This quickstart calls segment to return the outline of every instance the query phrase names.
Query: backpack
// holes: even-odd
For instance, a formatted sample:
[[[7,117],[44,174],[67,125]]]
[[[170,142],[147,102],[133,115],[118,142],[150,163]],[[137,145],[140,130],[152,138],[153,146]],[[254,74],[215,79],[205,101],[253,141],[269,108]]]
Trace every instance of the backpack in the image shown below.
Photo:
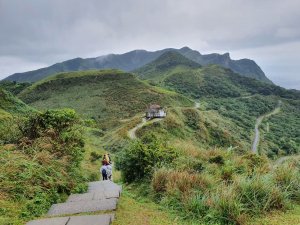
[[[108,169],[104,168],[101,170],[102,176],[107,176],[107,170]]]
[[[110,163],[110,156],[109,158],[108,154],[104,154],[103,159],[104,160],[108,163]]]

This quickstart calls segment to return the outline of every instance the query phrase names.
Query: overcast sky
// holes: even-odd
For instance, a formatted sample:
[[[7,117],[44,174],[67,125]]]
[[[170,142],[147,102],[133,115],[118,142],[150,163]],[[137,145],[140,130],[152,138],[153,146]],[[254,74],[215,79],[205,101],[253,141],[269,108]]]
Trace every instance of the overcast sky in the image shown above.
[[[300,89],[300,0],[294,0],[135,0],[0,0],[0,79],[16,72],[23,72],[47,66],[58,62],[77,57],[93,57],[111,53],[122,53],[136,49],[156,50],[170,47],[179,48],[185,46],[195,49],[202,53],[209,53],[216,52],[221,53],[230,52],[232,59],[250,58],[256,61],[270,79],[280,86],[291,88]]]

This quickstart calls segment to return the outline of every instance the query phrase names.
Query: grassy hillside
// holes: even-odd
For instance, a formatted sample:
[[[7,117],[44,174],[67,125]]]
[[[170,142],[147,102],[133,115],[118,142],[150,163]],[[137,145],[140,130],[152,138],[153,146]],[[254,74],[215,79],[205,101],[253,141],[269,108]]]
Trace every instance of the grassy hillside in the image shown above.
[[[0,89],[0,109],[3,111],[1,112],[6,111],[7,113],[16,114],[22,114],[33,110],[33,109],[7,91],[1,88]]]
[[[267,155],[272,158],[277,158],[278,156],[282,156],[300,153],[300,100],[283,100],[280,108],[280,112],[264,120],[261,129],[262,136],[261,151]]]
[[[64,110],[52,110],[42,113],[36,112],[21,118],[10,117],[11,124],[2,124],[0,135],[0,162],[1,166],[0,175],[0,224],[13,225],[18,225],[47,212],[51,204],[64,200],[69,193],[83,191],[86,187],[84,183],[85,179],[81,171],[80,164],[82,160],[84,151],[83,149],[84,143],[82,137],[82,128],[78,117],[73,110],[66,109]],[[5,130],[4,136],[1,131]]]
[[[32,84],[30,83],[21,83],[9,81],[0,81],[0,88],[2,88],[8,91],[14,95],[16,95]]]
[[[269,156],[275,158],[281,155],[292,154],[300,152],[300,144],[298,130],[300,130],[300,126],[298,122],[300,93],[299,91],[289,90],[251,78],[243,77],[229,70],[216,65],[210,65],[199,68],[187,68],[180,70],[177,68],[182,68],[180,62],[183,61],[182,55],[175,65],[168,63],[169,57],[167,56],[159,61],[154,61],[137,71],[138,76],[147,79],[157,85],[177,92],[199,101],[203,112],[216,112],[221,121],[227,121],[233,124],[236,128],[232,135],[233,139],[246,142],[250,145],[254,134],[254,129],[256,118],[273,110],[276,106],[279,100],[283,102],[282,109],[278,115],[270,117],[261,128],[266,131],[261,134],[262,140],[260,150]],[[158,66],[165,69],[159,71],[153,70]],[[143,74],[148,74],[145,78]]]
[[[272,84],[268,84],[251,78],[243,77],[235,73],[228,69],[225,69],[216,65],[210,65],[200,69],[185,71],[177,73],[174,73],[166,79],[164,81],[164,85],[172,89],[184,94],[189,95],[194,98],[209,97],[237,97],[251,95],[255,94],[268,95],[276,95],[284,98],[288,98],[295,99],[300,98],[300,92],[290,91]]]
[[[0,176],[6,178],[0,181],[0,202],[4,207],[4,216],[0,217],[0,222],[7,222],[11,218],[20,223],[46,212],[49,204],[62,200],[65,194],[85,189],[82,185],[85,180],[96,180],[99,176],[98,171],[101,155],[106,151],[111,151],[117,169],[121,169],[123,181],[133,185],[125,187],[126,192],[121,207],[128,204],[141,208],[140,204],[132,199],[145,199],[177,214],[179,224],[217,224],[245,224],[251,222],[252,218],[267,215],[275,210],[283,211],[299,203],[299,163],[295,160],[274,165],[272,160],[268,159],[299,152],[299,92],[286,90],[282,88],[238,75],[230,70],[214,65],[202,67],[177,53],[167,52],[157,60],[136,71],[136,74],[146,80],[140,80],[135,75],[117,70],[101,70],[60,73],[47,78],[25,88],[18,95],[24,102],[40,110],[67,108],[74,108],[88,125],[92,126],[85,135],[86,147],[82,138],[83,131],[79,119],[73,110],[51,110],[29,116],[25,120],[15,121],[13,115],[23,114],[29,110],[27,105],[5,91],[2,91],[0,115],[8,121],[16,122],[14,126],[5,125],[7,129],[0,143],[1,162],[4,166]],[[165,119],[147,124],[137,131],[138,140],[130,141],[126,133],[140,122],[146,107],[151,103],[156,103],[166,107],[167,115]],[[280,100],[282,104],[279,113],[264,120],[260,129],[262,138],[259,151],[261,155],[251,154],[250,150],[256,118],[273,110]],[[176,220],[149,208],[143,210],[163,217],[167,224]],[[133,212],[124,209],[118,213],[121,218]],[[125,224],[125,219],[114,222],[118,224]],[[190,98],[200,103],[197,108]],[[137,212],[137,221],[142,220]],[[71,127],[64,129],[66,124]],[[80,171],[84,172],[85,178]]]
[[[181,147],[185,146],[192,149],[194,148],[205,149],[211,147],[211,146],[228,148],[233,147],[245,152],[249,147],[249,143],[248,141],[234,124],[230,121],[225,120],[216,113],[207,111],[200,111],[194,108],[185,107],[183,108],[175,108],[169,109],[167,118],[162,121],[147,125],[137,131],[137,135],[141,138],[149,133],[154,133],[171,143]],[[187,148],[186,151],[190,151]]]
[[[241,154],[236,148],[227,148],[226,143],[220,143],[225,147],[207,147],[202,149],[198,146],[190,145],[186,142],[180,145],[173,141],[168,142],[166,138],[155,132],[147,132],[120,153],[117,162],[117,168],[121,169],[124,181],[135,184],[135,188],[139,190],[141,196],[145,195],[163,207],[176,212],[179,217],[184,218],[186,224],[250,224],[253,219],[266,215],[275,210],[284,211],[291,208],[292,204],[299,204],[299,192],[300,176],[299,163],[295,160],[288,164],[273,166],[271,161],[265,157],[250,153]]]
[[[166,107],[173,105],[191,105],[192,103],[187,99],[179,94],[159,88],[151,86],[135,78],[134,75],[116,70],[105,70],[103,71],[88,71],[64,73],[59,74],[42,81],[36,83],[19,94],[19,97],[24,101],[37,109],[62,108],[66,107],[73,108],[85,118],[95,120],[100,127],[104,129],[113,127],[120,124],[119,120],[132,117],[139,113],[143,112],[150,103],[155,103],[160,104]]]
[[[184,71],[188,71],[189,69],[200,68],[201,66],[193,61],[190,60],[183,56],[179,53],[175,51],[168,51],[162,55],[152,62],[134,71],[140,78],[158,82],[163,80],[172,73]]]

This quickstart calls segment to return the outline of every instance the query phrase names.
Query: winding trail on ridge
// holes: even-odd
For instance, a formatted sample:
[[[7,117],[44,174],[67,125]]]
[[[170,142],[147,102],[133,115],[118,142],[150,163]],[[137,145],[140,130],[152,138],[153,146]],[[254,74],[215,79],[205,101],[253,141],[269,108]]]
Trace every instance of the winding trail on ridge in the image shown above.
[[[256,121],[255,128],[255,134],[253,142],[251,151],[256,154],[258,153],[257,149],[259,144],[260,136],[259,127],[261,124],[264,118],[270,117],[271,116],[280,112],[281,104],[282,102],[279,100],[277,105],[274,110],[269,113],[259,116]]]
[[[128,137],[132,140],[137,138],[136,133],[136,131],[144,126],[144,125],[149,124],[163,120],[163,118],[157,118],[149,120],[145,119],[147,118],[142,118],[142,122],[138,124],[133,128],[128,131]],[[195,101],[194,104],[195,102],[194,108],[197,109],[200,107],[200,103]]]
[[[137,138],[136,133],[137,130],[141,128],[146,124],[150,124],[156,122],[157,122],[163,119],[164,118],[157,118],[149,120],[145,119],[147,118],[142,118],[142,122],[138,124],[133,128],[128,131],[128,137],[133,140],[134,139],[136,139]]]
[[[128,136],[130,139],[134,139],[138,138],[136,136],[136,132],[137,130],[145,125],[147,121],[145,118],[143,118],[141,123],[138,124],[133,128],[128,131]]]

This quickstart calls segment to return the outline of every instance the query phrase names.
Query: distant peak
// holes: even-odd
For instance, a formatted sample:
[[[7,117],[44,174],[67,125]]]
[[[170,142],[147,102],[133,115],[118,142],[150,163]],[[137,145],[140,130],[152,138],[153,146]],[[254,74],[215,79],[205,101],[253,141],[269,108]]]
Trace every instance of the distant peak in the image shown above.
[[[223,56],[230,58],[230,53],[226,52],[228,53],[224,53]]]
[[[186,46],[183,47],[179,50],[187,51],[191,51],[192,49]]]

